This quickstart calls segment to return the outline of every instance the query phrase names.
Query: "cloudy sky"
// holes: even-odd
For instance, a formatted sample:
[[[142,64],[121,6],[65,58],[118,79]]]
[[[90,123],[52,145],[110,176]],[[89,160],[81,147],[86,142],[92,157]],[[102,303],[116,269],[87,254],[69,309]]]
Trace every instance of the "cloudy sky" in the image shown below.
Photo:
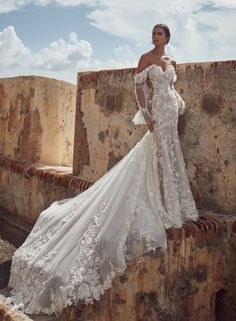
[[[166,48],[166,54],[176,59],[177,63],[208,61],[218,61],[235,59],[236,39],[236,0],[124,0],[0,0],[0,78],[21,75],[42,75],[75,83],[77,71],[95,70],[132,67],[137,65],[138,59],[143,52],[152,49],[151,38],[151,31],[153,26],[158,23],[165,23],[169,26],[172,35],[170,42]]]

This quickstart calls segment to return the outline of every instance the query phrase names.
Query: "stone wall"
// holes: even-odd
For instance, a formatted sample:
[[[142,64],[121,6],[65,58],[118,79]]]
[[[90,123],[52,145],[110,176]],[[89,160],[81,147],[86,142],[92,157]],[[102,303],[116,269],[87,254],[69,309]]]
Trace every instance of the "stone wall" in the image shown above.
[[[208,212],[196,223],[187,223],[180,229],[167,229],[168,245],[168,252],[162,253],[158,250],[142,257],[138,257],[142,248],[142,242],[134,243],[138,259],[127,262],[127,268],[124,274],[118,275],[113,281],[112,288],[105,292],[101,299],[93,304],[86,305],[81,301],[77,306],[67,307],[57,319],[54,315],[50,317],[43,315],[28,317],[19,311],[12,311],[6,303],[6,298],[9,294],[8,289],[0,289],[0,321],[7,321],[31,320],[40,321],[151,321],[233,321],[236,317],[236,306],[235,302],[236,290],[236,259],[234,254],[236,249],[236,224],[235,217],[228,215],[226,216]],[[7,284],[9,276],[10,262],[14,249],[11,243],[0,240],[0,270],[4,277],[2,281]],[[0,233],[2,227],[0,224]]]
[[[19,215],[32,223],[37,219],[38,214],[55,200],[73,196],[79,193],[80,189],[71,187],[71,182],[78,180],[89,183],[97,179],[118,162],[130,150],[146,131],[146,126],[134,126],[131,121],[137,109],[134,98],[133,76],[136,69],[123,69],[79,74],[76,111],[73,176],[71,170],[73,142],[75,103],[75,86],[51,79],[39,77],[17,77],[0,80],[0,148],[3,155],[0,174],[0,205],[12,213]],[[236,65],[234,61],[178,65],[177,72],[178,80],[175,87],[184,97],[187,107],[186,113],[179,118],[179,134],[194,197],[199,208],[211,208],[218,212],[233,213],[236,207],[236,187],[235,170],[236,164],[235,143],[236,131],[235,84],[233,80]],[[41,162],[56,165],[68,165],[61,170],[57,167],[55,175],[68,182],[64,187],[60,185],[59,180],[47,181],[51,170],[44,166],[43,176],[25,176],[25,170],[18,172],[13,170],[14,166],[6,166],[5,156],[13,162],[17,160],[22,162],[23,169],[25,160],[34,168],[39,169],[41,165],[35,164]],[[21,167],[18,163],[17,168]]]
[[[55,201],[65,199],[75,196],[93,184],[91,182],[82,180],[78,177],[71,175],[72,169],[59,167],[52,167],[44,165],[29,164],[25,162],[13,160],[5,157],[0,157],[0,210],[2,207],[6,217],[9,213],[15,215],[15,220],[21,220],[30,224],[33,225],[41,212],[48,207]]]
[[[207,217],[201,219],[198,224],[185,224],[182,229],[167,229],[168,243],[168,249],[167,253],[154,252],[128,263],[128,267],[125,274],[115,278],[112,288],[107,291],[99,302],[89,305],[81,304],[74,308],[69,308],[65,311],[63,321],[138,321],[234,321],[236,316],[235,310],[236,280],[235,275],[236,261],[234,253],[236,249],[236,225],[233,217],[218,216],[214,213],[207,213]],[[136,244],[137,248],[143,245]]]
[[[30,76],[28,77],[17,77],[0,79],[0,154],[16,159],[32,162],[36,162],[57,165],[71,166],[73,157],[74,124],[75,110],[76,86],[62,81],[42,77]]]
[[[236,84],[235,80],[236,61],[224,61],[226,62],[197,63],[181,64],[177,66],[177,75],[178,79],[175,86],[185,100],[187,109],[184,115],[179,117],[179,133],[181,144],[194,197],[199,207],[201,206],[225,212],[234,212],[236,208],[236,181],[235,177],[236,157],[236,110],[235,106],[236,96]],[[146,130],[146,126],[134,126],[131,121],[137,109],[135,102],[133,88],[134,90],[133,77],[136,69],[122,69],[78,74],[75,138],[74,166],[74,174],[84,178],[95,180],[99,178],[121,159],[135,144],[142,136]]]
[[[222,211],[228,215],[223,215],[204,210],[198,222],[185,224],[181,229],[167,229],[168,245],[167,253],[153,252],[129,263],[125,275],[116,277],[110,290],[106,292],[101,300],[93,305],[86,305],[82,303],[75,307],[66,309],[59,321],[93,320],[130,321],[134,320],[157,321],[232,321],[235,317],[236,280],[235,275],[236,225],[234,216],[229,214],[235,210],[235,135],[235,83],[233,79],[235,72],[235,61],[215,63],[183,64],[178,66],[176,88],[183,96],[188,108],[185,114],[179,118],[179,133],[193,192],[198,205]],[[41,211],[56,200],[74,196],[87,188],[125,155],[143,135],[146,130],[145,126],[136,127],[130,122],[137,110],[135,104],[133,90],[133,81],[134,69],[80,73],[77,96],[75,131],[74,176],[70,167],[69,153],[65,146],[67,126],[63,127],[59,120],[66,108],[70,96],[73,107],[73,87],[65,83],[38,77],[20,77],[0,80],[0,143],[2,155],[0,159],[0,224],[10,212],[16,216],[12,218],[17,226],[17,218],[27,221],[30,229]],[[0,295],[0,320],[31,320],[19,312],[12,312],[5,304],[5,297]],[[6,269],[9,276],[10,258],[5,256],[0,262],[0,269]],[[66,168],[36,164],[36,162],[58,165],[66,164]],[[68,108],[68,114],[64,118],[72,122],[72,111]],[[137,256],[142,247],[142,243],[135,244]],[[50,320],[40,315],[38,320]],[[11,86],[14,94],[9,95]],[[74,139],[71,132],[70,143]]]
[[[133,91],[134,87],[133,81],[134,69],[123,69],[121,70],[113,70],[78,74],[77,102],[76,107],[75,140],[74,164],[73,166],[74,174],[83,177],[96,180],[109,170],[112,167],[129,151],[145,132],[146,128],[143,126],[134,126],[131,121],[137,109],[135,104]]]

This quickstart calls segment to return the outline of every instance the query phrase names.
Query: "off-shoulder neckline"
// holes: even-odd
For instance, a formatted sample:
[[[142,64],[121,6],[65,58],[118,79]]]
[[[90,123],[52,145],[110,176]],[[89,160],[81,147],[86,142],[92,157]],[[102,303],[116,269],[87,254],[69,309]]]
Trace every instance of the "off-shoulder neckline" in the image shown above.
[[[161,73],[165,73],[169,68],[169,67],[173,67],[174,69],[174,67],[170,62],[166,67],[164,71],[161,66],[156,64],[151,64],[144,69],[140,72],[135,74],[138,75],[144,72],[148,69],[150,69],[150,67],[156,67],[158,68],[163,72]]]

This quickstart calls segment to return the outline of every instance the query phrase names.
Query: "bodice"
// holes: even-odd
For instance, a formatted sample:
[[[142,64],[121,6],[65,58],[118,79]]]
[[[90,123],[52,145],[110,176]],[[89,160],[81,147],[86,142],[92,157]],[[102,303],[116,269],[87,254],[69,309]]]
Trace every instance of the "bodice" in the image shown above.
[[[141,72],[136,74],[135,77],[135,83],[137,84],[144,85],[150,83],[147,81],[149,78],[152,89],[152,94],[163,94],[165,95],[169,93],[170,95],[174,94],[172,93],[171,92],[174,87],[173,84],[177,79],[177,75],[176,75],[174,66],[172,64],[168,64],[165,69],[164,71],[161,66],[154,64],[152,64],[147,67]]]
[[[143,71],[136,74],[134,78],[135,82],[135,86],[136,100],[138,103],[139,108],[146,109],[145,113],[147,114],[146,117],[152,118],[156,121],[160,122],[160,126],[165,126],[170,123],[174,126],[177,124],[178,114],[183,114],[185,107],[185,103],[182,98],[174,88],[174,83],[177,79],[174,66],[172,64],[168,64],[164,71],[161,66],[154,64],[147,66]],[[143,115],[143,111],[139,112],[135,115],[134,122],[136,124],[142,124],[148,121],[140,117],[140,113]]]
[[[167,65],[166,69],[164,70],[159,66],[154,64],[149,66],[150,68],[148,72],[148,75],[152,85],[153,90],[153,94],[163,92],[165,92],[171,89],[171,81],[175,82],[176,80],[176,75],[174,67],[171,64]]]

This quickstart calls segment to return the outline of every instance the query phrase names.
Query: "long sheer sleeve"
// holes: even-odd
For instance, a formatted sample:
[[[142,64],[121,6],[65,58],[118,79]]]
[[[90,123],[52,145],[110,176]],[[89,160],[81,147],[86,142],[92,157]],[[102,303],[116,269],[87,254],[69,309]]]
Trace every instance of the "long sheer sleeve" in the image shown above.
[[[133,120],[132,120],[134,124],[138,125],[141,124],[149,124],[153,122],[153,118],[151,113],[148,109],[148,98],[147,77],[149,68],[146,68],[141,72],[135,75],[134,79],[135,85],[135,89],[134,87],[136,101],[138,106],[139,110],[136,114]]]
[[[177,75],[175,73],[175,75],[171,81],[171,88],[173,91],[176,97],[178,105],[178,113],[179,115],[183,115],[185,111],[186,107],[185,103],[180,94],[175,90],[174,85],[174,81],[175,83],[177,79]]]

